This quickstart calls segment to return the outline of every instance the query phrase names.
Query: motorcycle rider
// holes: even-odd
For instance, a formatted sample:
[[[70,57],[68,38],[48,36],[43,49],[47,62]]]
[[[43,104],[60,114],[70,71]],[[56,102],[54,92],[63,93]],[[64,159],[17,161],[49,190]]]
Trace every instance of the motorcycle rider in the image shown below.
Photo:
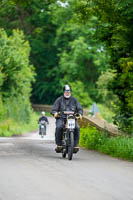
[[[62,148],[62,138],[63,122],[63,118],[62,118],[58,116],[58,112],[67,111],[72,111],[79,114],[79,118],[82,119],[83,111],[83,110],[80,104],[75,97],[71,96],[71,87],[68,85],[64,85],[63,89],[64,95],[57,98],[55,102],[52,107],[52,113],[56,119],[56,126],[55,139],[57,146],[56,150],[58,150]],[[77,121],[76,122],[75,126],[74,141],[74,148],[75,148],[79,149],[78,144],[79,143],[80,129],[79,129]]]
[[[48,125],[49,123],[48,119],[45,115],[45,112],[43,110],[41,114],[43,115],[39,118],[38,123],[39,125],[41,121],[45,121]],[[39,127],[39,136],[41,134],[40,129],[41,131],[40,125]],[[45,132],[46,130],[46,125],[45,127]]]

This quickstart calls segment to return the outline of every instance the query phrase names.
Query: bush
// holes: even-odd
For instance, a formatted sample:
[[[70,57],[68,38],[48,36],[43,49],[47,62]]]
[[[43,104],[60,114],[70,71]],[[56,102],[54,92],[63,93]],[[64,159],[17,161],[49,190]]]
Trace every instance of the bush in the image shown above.
[[[19,123],[26,122],[24,123],[29,123],[32,112],[30,103],[28,99],[26,98],[24,98],[20,96],[16,97],[11,97],[7,99],[6,98],[5,104],[5,108],[7,115],[6,113],[7,118],[11,118],[15,120],[15,121]]]
[[[103,134],[100,132],[94,127],[90,127],[89,123],[88,126],[85,128],[81,128],[80,131],[80,143],[78,143],[82,146],[87,148],[88,149],[96,149],[96,150],[98,149],[100,145],[104,144],[104,143],[107,138],[105,134]]]
[[[113,123],[113,118],[115,114],[112,110],[112,109],[107,107],[107,106],[102,104],[98,104],[98,107],[100,111],[100,114],[102,117],[103,118],[109,123]]]
[[[92,103],[92,101],[88,93],[88,92],[85,91],[83,83],[80,81],[76,81],[74,82],[70,82],[70,84],[72,88],[72,97],[73,95],[76,99],[77,97],[77,99],[84,108],[85,108],[89,107]]]
[[[5,119],[6,115],[6,113],[3,103],[1,96],[0,97],[0,121],[4,119]]]
[[[99,151],[105,153],[114,157],[122,158],[124,159],[133,160],[133,138],[130,138],[123,136],[119,137],[114,137],[114,138],[112,137],[107,140],[106,143],[104,143],[101,147],[100,145]]]
[[[111,156],[129,160],[132,161],[133,161],[133,137],[123,136],[111,137],[106,134],[99,131],[95,128],[90,127],[89,123],[88,126],[85,128],[81,128],[80,142],[80,146],[93,150],[97,150],[103,153],[107,154]]]
[[[31,84],[34,80],[35,72],[34,74],[34,69],[32,65],[30,65],[29,57],[30,55],[30,48],[29,43],[25,40],[23,32],[18,30],[13,30],[12,36],[8,36],[5,30],[4,29],[0,29],[0,90],[1,94],[0,99],[0,121],[1,121],[8,118],[16,121],[16,120],[20,122],[25,121],[27,124],[30,120],[30,112],[31,114],[30,100],[29,100],[31,92]]]
[[[122,114],[117,114],[114,118],[114,123],[122,130],[126,133],[131,134],[133,137],[133,117],[130,113],[126,112]]]
[[[36,113],[32,113],[31,116],[29,123],[21,122],[16,122],[16,121],[12,119],[8,119],[0,122],[0,136],[3,137],[9,137],[13,135],[19,135],[23,133],[30,132],[28,131],[33,131],[37,129],[38,129],[38,115]]]
[[[29,44],[25,39],[23,32],[18,30],[13,30],[12,36],[11,34],[9,37],[4,29],[0,29],[0,94],[0,136],[10,136],[13,134],[17,134],[22,133],[24,127],[29,126],[32,120],[32,115],[33,115],[30,103],[31,88],[31,84],[34,80],[35,75],[33,66],[30,63],[29,56],[30,58],[30,48]]]

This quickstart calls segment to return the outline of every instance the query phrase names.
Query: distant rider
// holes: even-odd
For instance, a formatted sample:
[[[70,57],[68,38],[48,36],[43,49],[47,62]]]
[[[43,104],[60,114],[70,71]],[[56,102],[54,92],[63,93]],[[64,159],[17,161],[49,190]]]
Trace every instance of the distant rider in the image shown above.
[[[62,148],[62,138],[63,122],[63,118],[62,118],[58,116],[58,112],[67,111],[72,111],[79,114],[79,118],[81,119],[83,114],[83,110],[80,104],[75,97],[71,96],[71,87],[69,85],[65,85],[63,88],[63,96],[58,97],[52,107],[52,113],[56,119],[56,129],[55,138],[57,146],[56,150],[57,149],[58,150]],[[79,129],[77,121],[76,122],[74,137],[74,146],[75,150],[77,148],[78,150],[79,146],[78,148],[80,133],[80,129]]]
[[[47,125],[48,124],[49,124],[48,118],[45,116],[45,112],[43,110],[41,114],[43,115],[39,118],[38,123],[39,124],[42,122],[40,121],[45,121]],[[40,131],[41,130],[39,125],[39,134],[41,134]],[[46,132],[46,124],[45,126],[45,134]]]

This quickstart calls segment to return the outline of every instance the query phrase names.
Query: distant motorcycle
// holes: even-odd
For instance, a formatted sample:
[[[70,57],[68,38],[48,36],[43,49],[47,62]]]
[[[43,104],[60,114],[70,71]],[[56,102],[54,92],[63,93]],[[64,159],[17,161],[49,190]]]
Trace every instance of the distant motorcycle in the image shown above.
[[[63,131],[62,146],[63,146],[60,152],[56,151],[58,153],[62,153],[62,157],[65,158],[67,154],[68,156],[68,160],[72,160],[73,156],[73,153],[77,153],[79,150],[80,149],[74,150],[74,137],[75,125],[75,121],[78,117],[79,115],[74,113],[73,111],[65,111],[61,113],[58,114],[63,118],[64,124]]]
[[[46,135],[46,128],[47,122],[43,120],[41,120],[39,124],[40,128],[39,126],[40,130],[39,134],[40,134],[43,139],[44,135]]]

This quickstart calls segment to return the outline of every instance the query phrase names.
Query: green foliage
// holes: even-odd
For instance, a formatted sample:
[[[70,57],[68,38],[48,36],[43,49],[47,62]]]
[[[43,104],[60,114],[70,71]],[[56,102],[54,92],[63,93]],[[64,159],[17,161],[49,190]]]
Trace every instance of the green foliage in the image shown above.
[[[82,82],[84,85],[84,91],[90,94],[88,95],[96,101],[97,97],[96,82],[101,72],[107,65],[108,56],[107,56],[102,43],[101,43],[96,39],[94,39],[95,32],[95,28],[93,28],[94,24],[97,22],[97,18],[93,17],[92,17],[90,21],[87,25],[87,26],[84,25],[72,24],[68,21],[67,20],[65,26],[63,23],[62,27],[58,29],[57,34],[56,41],[56,45],[60,46],[60,47],[59,49],[58,47],[60,60],[59,65],[60,69],[64,75],[64,80],[68,82],[72,82],[74,80]],[[63,46],[62,48],[62,44],[64,44]]]
[[[12,133],[10,132],[14,131],[14,127],[16,130],[15,126],[15,122],[11,119],[7,119],[9,120],[1,121],[0,124],[0,135],[1,137],[6,136],[11,136]]]
[[[4,119],[6,116],[6,112],[3,104],[2,97],[0,95],[0,121]]]
[[[112,81],[112,85],[110,85],[110,89],[112,89],[114,94],[118,96],[119,100],[117,105],[116,122],[121,129],[129,133],[132,133],[133,127],[132,117],[133,115],[133,97],[132,93],[133,87],[133,47],[132,49],[133,43],[133,22],[132,24],[133,16],[133,1],[129,0],[121,1],[122,0],[115,1],[109,0],[105,1],[101,0],[82,0],[82,5],[79,10],[76,10],[79,6],[76,0],[75,1],[74,7],[78,17],[87,24],[92,15],[98,16],[98,25],[96,28],[97,37],[102,41],[105,41],[107,49],[110,55],[110,68],[115,70],[116,76]]]
[[[103,103],[110,108],[114,109],[113,108],[114,104],[116,102],[118,102],[118,98],[116,94],[115,96],[113,92],[109,87],[111,86],[109,86],[114,79],[115,79],[116,75],[115,71],[108,69],[110,70],[104,71],[102,72],[98,79],[97,83],[98,95],[101,103]]]
[[[70,84],[72,88],[72,97],[73,95],[76,99],[77,98],[81,105],[85,108],[85,107],[89,107],[92,103],[92,101],[89,96],[87,92],[84,91],[84,85],[83,83],[79,81],[74,81],[76,82],[70,82]]]
[[[118,127],[119,125],[120,130],[121,129],[126,133],[133,135],[133,119],[132,115],[130,115],[128,111],[127,113],[125,112],[121,114],[118,113],[117,116],[114,117],[114,122]]]
[[[94,36],[96,31],[95,27],[98,22],[96,17],[91,17],[91,18],[87,25],[74,24],[72,20],[75,16],[74,8],[76,2],[81,8],[87,5],[84,1],[74,1],[70,0],[63,6],[60,1],[51,0],[45,1],[32,0],[28,1],[15,0],[5,1],[3,0],[0,4],[0,26],[2,27],[10,34],[12,33],[12,29],[17,28],[23,30],[25,35],[25,38],[29,40],[31,48],[31,54],[30,59],[35,68],[37,73],[36,80],[32,86],[33,87],[31,99],[33,103],[37,103],[52,104],[55,100],[55,98],[62,94],[62,87],[65,82],[79,81],[84,83],[84,88],[82,92],[89,93],[89,97],[97,99],[96,82],[101,72],[106,68],[108,57],[103,47],[104,45]],[[0,83],[2,79],[0,75]]]
[[[112,156],[115,157],[131,160],[133,161],[133,138],[123,137],[125,136],[121,137],[123,136],[119,137],[115,137],[113,139],[113,137],[108,139],[105,144],[102,145],[99,150],[101,151],[99,152],[102,152]]]
[[[59,82],[60,73],[57,68],[58,60],[56,54],[57,54],[57,50],[54,45],[54,40],[56,32],[56,26],[52,22],[50,14],[49,6],[56,1],[55,0],[43,1],[34,0],[28,1],[19,1],[14,0],[10,1],[5,1],[0,2],[1,5],[0,10],[0,26],[4,28],[10,35],[12,32],[12,28],[16,29],[17,28],[23,30],[25,35],[25,38],[29,40],[31,48],[31,52],[30,59],[33,65],[35,66],[37,74],[36,78],[36,82],[32,85],[33,89],[32,94],[32,98],[31,98],[33,102],[41,103],[45,103],[49,104],[54,101],[57,96],[61,93],[61,85],[56,83]]]
[[[14,30],[12,36],[8,37],[6,33],[2,28],[0,31],[0,69],[3,79],[1,85],[1,89],[3,98],[7,98],[11,96],[17,96],[21,94],[22,96],[29,97],[31,90],[30,85],[31,87],[31,81],[33,81],[33,75],[34,75],[33,71],[33,67],[29,63],[29,58],[30,48],[28,42],[24,42],[24,36],[22,32],[18,30]]]
[[[5,102],[5,99],[13,96],[17,99],[18,93],[25,98],[25,105],[27,105],[31,90],[31,81],[33,81],[33,71],[32,67],[29,63],[29,55],[30,51],[29,44],[23,39],[25,38],[29,41],[31,48],[30,62],[34,65],[37,74],[36,81],[32,86],[32,95],[31,99],[33,103],[37,103],[52,104],[58,96],[62,94],[62,87],[64,83],[72,83],[74,89],[74,93],[81,103],[86,107],[91,103],[90,97],[94,101],[106,104],[109,108],[114,109],[114,104],[116,112],[115,122],[120,128],[129,133],[132,133],[133,125],[133,71],[133,22],[133,4],[132,0],[119,1],[105,0],[84,0],[78,1],[79,0],[58,1],[54,0],[42,1],[38,0],[22,1],[12,0],[8,1],[2,0],[0,3],[0,27],[5,29],[9,36],[1,29],[0,34],[0,89],[2,102]],[[14,31],[12,35],[12,29],[18,29],[23,30],[24,34],[20,31]],[[76,92],[77,83],[80,89],[80,94]],[[18,96],[18,102],[21,102]]]
[[[133,134],[133,63],[131,58],[121,58],[119,61],[120,70],[123,72],[118,74],[119,79],[119,83],[118,84],[118,80],[114,80],[114,83],[113,88],[115,88],[116,93],[119,95],[120,103],[121,104],[117,105],[118,109],[118,112],[114,119],[116,124],[124,131],[128,133]],[[119,86],[118,87],[117,89],[115,85]]]
[[[20,121],[16,122],[15,120],[10,118],[0,122],[0,137],[9,137],[13,135],[19,135],[23,133],[28,133],[29,131],[33,131],[38,129],[38,115],[34,113],[31,113],[31,115],[30,120],[28,124],[25,123]]]
[[[109,137],[107,134],[99,132],[96,128],[92,128],[89,124],[86,128],[81,128],[80,142],[80,146],[82,146],[88,149],[95,150],[97,150],[101,152],[109,155],[115,157],[129,160],[133,161],[133,138],[131,137],[121,136],[113,137]]]
[[[88,149],[93,149],[97,150],[99,147],[100,146],[105,142],[107,138],[106,135],[105,135],[100,132],[94,127],[92,127],[88,124],[89,125],[85,128],[80,128],[80,143],[79,141],[80,146],[86,147]]]
[[[29,59],[30,49],[29,44],[28,42],[24,40],[24,36],[22,31],[16,30],[14,30],[12,35],[8,37],[8,36],[4,30],[5,29],[0,29],[0,70],[1,74],[0,79],[0,89],[1,93],[0,100],[0,115],[1,131],[1,135],[9,135],[9,131],[12,134],[15,130],[17,131],[15,127],[20,127],[16,124],[23,123],[27,123],[27,125],[30,121],[31,115],[32,114],[31,109],[30,101],[29,101],[31,90],[31,83],[34,79],[35,74],[33,70],[33,66],[29,64]]]
[[[31,116],[32,111],[31,110],[31,106],[29,100],[25,98],[22,96],[18,96],[17,98],[13,97],[8,98],[5,102],[4,104],[6,112],[6,117],[9,118],[13,119],[18,122],[24,122],[29,123]]]
[[[111,108],[111,106],[107,107],[106,104],[98,104],[98,107],[100,111],[100,116],[109,123],[112,123],[113,125],[113,119],[115,114],[113,105]]]

